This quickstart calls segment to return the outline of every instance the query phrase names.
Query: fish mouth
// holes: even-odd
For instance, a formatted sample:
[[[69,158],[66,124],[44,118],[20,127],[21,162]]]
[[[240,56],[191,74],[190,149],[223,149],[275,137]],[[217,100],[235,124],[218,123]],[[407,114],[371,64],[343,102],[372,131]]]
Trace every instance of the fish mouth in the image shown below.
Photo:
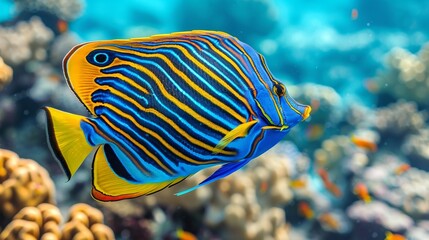
[[[302,121],[305,121],[309,117],[312,110],[311,106],[306,105],[308,106],[305,107],[304,113],[302,115]]]
[[[288,125],[285,124],[281,125],[269,125],[262,127],[262,129],[267,130],[275,130],[284,131],[289,129],[291,127]],[[306,105],[304,109],[300,115],[301,117],[301,122],[304,121],[310,117],[310,114],[312,110],[311,106]]]
[[[283,131],[289,129],[289,126],[287,125],[282,125],[278,126],[274,125],[270,125],[262,127],[263,130],[276,130]]]

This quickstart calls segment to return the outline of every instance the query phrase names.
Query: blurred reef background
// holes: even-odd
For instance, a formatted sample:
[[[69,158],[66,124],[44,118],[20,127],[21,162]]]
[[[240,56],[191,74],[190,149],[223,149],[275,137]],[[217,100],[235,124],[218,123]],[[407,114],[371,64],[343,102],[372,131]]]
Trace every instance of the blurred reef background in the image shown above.
[[[412,0],[406,1],[369,0],[349,1],[215,0],[101,1],[64,0],[0,0],[0,149],[0,211],[0,239],[188,239],[359,240],[364,239],[383,240],[392,233],[410,240],[429,240],[429,27],[429,1]],[[67,86],[61,70],[62,57],[77,43],[94,40],[138,37],[193,29],[219,30],[227,32],[252,46],[266,57],[267,63],[274,75],[285,83],[291,95],[302,103],[311,104],[313,110],[311,119],[294,128],[285,140],[238,172],[228,177],[180,197],[172,195],[180,189],[199,183],[209,171],[196,176],[185,183],[150,196],[114,203],[99,203],[90,198],[90,160],[69,183],[50,153],[45,138],[45,119],[40,107],[51,106],[74,113],[88,114]]]

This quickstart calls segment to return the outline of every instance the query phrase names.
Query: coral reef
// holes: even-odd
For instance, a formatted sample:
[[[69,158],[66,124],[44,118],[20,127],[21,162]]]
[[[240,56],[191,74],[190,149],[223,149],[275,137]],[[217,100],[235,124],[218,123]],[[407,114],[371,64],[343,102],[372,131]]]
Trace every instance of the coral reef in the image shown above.
[[[429,171],[429,127],[424,129],[420,129],[416,134],[409,135],[402,146],[402,150],[409,160],[411,165],[424,170]]]
[[[386,231],[399,232],[404,232],[412,227],[414,223],[413,219],[401,212],[393,208],[382,202],[378,201],[372,201],[371,203],[357,202],[353,203],[347,210],[347,215],[353,220],[356,225],[353,231],[353,235],[358,239],[369,239],[375,232],[379,235],[384,235]]]
[[[69,220],[61,227],[61,222],[63,218],[58,208],[51,204],[44,203],[34,207],[25,207],[15,215],[13,219],[0,234],[0,239],[5,240],[24,239],[29,240],[34,239],[49,240],[76,240],[80,239],[91,240],[111,240],[115,239],[113,232],[110,228],[103,224],[103,216],[100,211],[86,204],[77,204],[71,207]]]
[[[69,219],[64,225],[62,231],[62,239],[66,240],[83,239],[108,240],[115,239],[113,232],[110,228],[103,224],[103,215],[101,211],[86,204],[76,204],[70,208]]]
[[[387,138],[392,137],[402,137],[412,133],[415,133],[425,125],[425,121],[428,113],[424,111],[418,111],[416,104],[412,102],[399,101],[382,108],[377,108],[375,115],[374,124],[377,129],[381,134]]]
[[[75,33],[69,32],[65,32],[53,40],[51,49],[50,50],[50,59],[49,59],[51,64],[58,67],[61,67],[62,61],[64,57],[67,53],[68,51],[81,42],[79,38]]]
[[[183,196],[177,197],[171,196],[181,189],[193,186],[208,177],[213,170],[204,171],[178,185],[141,199],[137,199],[123,204],[100,204],[106,211],[106,219],[110,226],[119,225],[114,221],[119,214],[127,222],[135,222],[135,228],[139,228],[146,235],[137,235],[136,230],[131,230],[131,237],[162,236],[162,232],[172,231],[168,227],[173,228],[177,226],[189,229],[197,235],[202,234],[201,228],[203,224],[211,229],[211,235],[223,239],[288,239],[289,228],[285,221],[285,213],[282,208],[292,200],[293,193],[289,186],[292,168],[291,164],[292,160],[282,153],[288,144],[281,144],[271,151],[254,160],[243,170],[211,184],[197,189]],[[166,209],[167,213],[182,215],[176,223],[160,223],[158,219],[163,219],[167,216],[156,207],[159,205]],[[203,212],[202,218],[197,221],[186,221],[186,215],[191,216],[199,215]],[[151,212],[154,216],[153,220],[141,218]],[[124,229],[113,229],[119,233],[131,226],[119,226]],[[218,232],[219,228],[224,230]]]
[[[0,90],[12,80],[13,71],[12,68],[5,63],[4,62],[2,58],[0,56]]]
[[[413,240],[424,240],[429,239],[429,221],[427,220],[426,220],[418,223],[416,227],[411,228],[407,233],[407,238]]]
[[[6,223],[2,221],[6,221],[13,217],[18,211],[27,206],[36,206],[41,203],[55,203],[54,192],[54,186],[52,181],[49,176],[48,172],[33,160],[25,159],[21,159],[14,153],[8,150],[0,149],[0,213],[1,225]]]
[[[33,161],[22,159],[12,152],[0,149],[0,239],[114,239],[114,233],[121,239],[177,239],[180,229],[199,239],[322,239],[337,240],[384,239],[387,231],[415,240],[429,240],[429,172],[429,100],[429,55],[428,30],[423,26],[429,16],[424,10],[429,4],[413,0],[406,4],[364,1],[357,3],[333,0],[313,3],[310,9],[306,3],[273,0],[193,1],[178,0],[160,1],[8,0],[0,2],[0,61],[0,146],[36,160],[45,167],[56,183],[58,205],[54,206],[53,184],[46,171]],[[236,173],[180,197],[172,194],[200,183],[215,170],[211,169],[195,175],[178,185],[152,195],[120,202],[96,203],[89,197],[91,161],[85,162],[73,181],[64,183],[64,177],[45,144],[45,119],[39,108],[49,106],[84,115],[89,114],[66,84],[62,71],[62,59],[72,47],[84,41],[148,36],[152,34],[203,28],[227,32],[250,44],[264,56],[276,79],[287,82],[288,92],[300,102],[312,105],[312,117],[289,133],[287,139],[294,143],[283,142]],[[369,197],[364,198],[355,192],[356,185],[365,186]],[[75,202],[94,204],[103,211],[104,216],[96,209]],[[83,11],[84,4],[88,8],[79,20],[75,21]]]
[[[48,43],[52,40],[53,36],[52,30],[46,27],[39,17],[35,16],[28,21],[20,21],[13,27],[0,27],[0,53],[5,62],[13,66],[15,66],[32,59],[39,60],[45,60],[47,56],[46,48]]]
[[[87,239],[104,240],[115,239],[113,232],[109,227],[103,225],[103,214],[98,210],[86,204],[76,204],[70,208],[68,221],[61,227],[62,216],[59,209],[55,206],[54,191],[53,183],[45,169],[32,160],[24,159],[20,159],[17,154],[0,148],[0,231],[2,226],[6,226],[0,234],[0,239],[60,239],[64,240],[79,239]]]
[[[299,102],[303,102],[310,103],[312,108],[312,112],[311,121],[312,124],[323,124],[328,122],[332,124],[337,123],[342,120],[343,116],[343,111],[342,99],[340,95],[332,88],[327,86],[311,83],[301,84],[303,85],[293,86],[288,86],[288,90],[293,97]]]
[[[403,162],[394,155],[381,154],[381,155],[377,157],[376,164],[366,169],[362,175],[362,179],[368,187],[371,194],[378,199],[382,200],[399,209],[400,209],[415,219],[423,219],[429,216],[429,187],[425,183],[429,181],[429,173],[412,167],[402,173],[398,173],[396,170]]]
[[[274,150],[255,160],[240,174],[235,174],[219,181],[212,186],[213,190],[213,196],[205,220],[207,224],[216,227],[223,225],[227,228],[226,234],[220,238],[228,239],[265,239],[269,238],[278,239],[287,239],[287,226],[285,220],[285,213],[281,208],[292,200],[293,194],[289,187],[290,164],[283,155],[276,153],[275,148]],[[281,149],[280,145],[277,149]]]
[[[330,168],[336,165],[347,156],[348,152],[352,149],[352,145],[349,137],[345,136],[334,136],[328,139],[327,139],[322,142],[321,147],[314,152],[314,158],[316,163],[319,167]]]
[[[418,54],[413,54],[407,50],[402,48],[393,48],[388,55],[386,64],[387,68],[385,71],[379,74],[378,79],[382,92],[385,92],[391,95],[397,99],[404,99],[409,101],[413,101],[424,106],[428,106],[427,96],[427,92],[429,92],[429,44],[425,44],[420,50]]]
[[[79,16],[83,9],[83,2],[80,0],[61,0],[57,1],[47,0],[15,0],[15,6],[18,12],[27,11],[31,12],[42,11],[49,12],[65,20],[73,20]]]
[[[44,203],[34,207],[26,207],[21,210],[15,215],[13,219],[0,234],[0,239],[8,240],[17,239],[61,239],[61,234],[60,225],[62,218],[61,214],[58,208],[51,204]]]

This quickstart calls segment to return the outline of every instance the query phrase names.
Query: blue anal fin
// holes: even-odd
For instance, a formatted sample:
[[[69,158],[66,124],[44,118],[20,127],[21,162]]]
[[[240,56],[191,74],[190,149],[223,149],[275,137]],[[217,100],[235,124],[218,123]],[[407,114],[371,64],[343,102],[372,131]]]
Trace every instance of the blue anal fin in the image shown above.
[[[195,190],[200,187],[202,186],[213,182],[229,175],[241,168],[248,163],[251,159],[251,158],[236,162],[234,162],[225,164],[206,179],[197,185],[191,188],[182,191],[175,194],[176,196],[180,196],[188,193]]]

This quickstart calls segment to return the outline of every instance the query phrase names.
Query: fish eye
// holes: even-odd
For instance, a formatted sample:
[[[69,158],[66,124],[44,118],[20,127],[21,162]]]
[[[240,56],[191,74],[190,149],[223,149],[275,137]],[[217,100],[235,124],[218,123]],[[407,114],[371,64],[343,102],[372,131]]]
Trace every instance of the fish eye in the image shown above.
[[[99,64],[103,64],[107,62],[108,60],[108,55],[105,53],[96,53],[93,58],[95,60],[93,61]]]
[[[89,62],[94,65],[102,67],[102,66],[106,66],[112,62],[114,58],[111,54],[110,52],[109,52],[97,50],[92,52],[87,56],[88,63]]]
[[[273,87],[273,92],[274,92],[280,97],[284,96],[286,93],[286,89],[284,85],[280,83],[276,83]]]

